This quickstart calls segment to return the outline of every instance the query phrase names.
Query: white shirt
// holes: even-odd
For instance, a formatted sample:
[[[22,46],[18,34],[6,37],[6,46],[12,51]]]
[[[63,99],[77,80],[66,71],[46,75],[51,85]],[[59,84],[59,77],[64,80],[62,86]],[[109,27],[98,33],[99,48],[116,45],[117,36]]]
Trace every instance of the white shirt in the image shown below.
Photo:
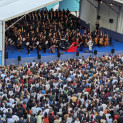
[[[14,77],[12,74],[10,77],[10,79]]]
[[[56,89],[59,83],[53,83],[53,85],[55,88]]]
[[[3,113],[7,113],[8,111],[5,107],[1,107],[1,111],[3,111]]]
[[[112,115],[108,113],[105,115],[107,120],[108,119],[110,118],[108,117]]]
[[[93,41],[91,40],[89,40],[87,44],[89,45],[87,46],[93,46]]]
[[[60,70],[62,69],[59,67],[56,68],[58,72]]]
[[[66,123],[72,123],[72,119],[73,121],[72,117],[67,117],[67,119]]]
[[[104,112],[102,111],[100,111],[100,116],[103,116]]]
[[[6,84],[8,80],[9,81],[11,80],[7,77],[5,80]]]
[[[12,98],[9,99],[12,104],[13,104],[15,100]]]
[[[123,61],[123,57],[121,57],[122,63]]]
[[[49,114],[49,109],[45,109],[44,111],[44,115],[45,113]]]
[[[37,107],[37,112],[41,111],[42,113],[42,109],[39,107]]]
[[[38,112],[38,111],[36,107],[32,107],[31,111],[33,115],[34,114],[37,114]]]
[[[69,113],[72,109],[70,106],[68,109],[68,111]]]
[[[29,42],[27,42],[26,44],[28,47],[29,43]]]
[[[73,80],[69,77],[68,79],[67,77],[67,81],[69,81],[69,82]]]
[[[67,88],[67,84],[66,83],[63,87],[63,90],[66,86]]]
[[[80,121],[76,121],[73,123],[80,123]]]
[[[39,45],[39,41],[38,40],[36,44]]]
[[[32,66],[35,67],[33,66],[37,63],[36,62],[32,62]]]
[[[103,110],[104,112],[106,109],[107,105],[106,104],[102,104]]]
[[[19,117],[17,115],[13,115],[12,118],[14,121],[19,121]]]
[[[80,99],[82,103],[83,105],[84,103],[84,99],[82,99],[84,98]]]
[[[14,94],[13,91],[9,91],[9,95],[12,96]]]
[[[14,123],[14,122],[13,118],[8,118],[8,122],[6,123]]]
[[[40,99],[42,95],[43,94],[39,93],[37,95],[37,100],[41,100]]]
[[[46,86],[45,86],[48,91],[50,87],[50,84],[46,84]]]
[[[107,123],[113,123],[113,120],[111,119],[107,119]]]
[[[5,74],[1,74],[2,79],[4,79],[6,75]]]

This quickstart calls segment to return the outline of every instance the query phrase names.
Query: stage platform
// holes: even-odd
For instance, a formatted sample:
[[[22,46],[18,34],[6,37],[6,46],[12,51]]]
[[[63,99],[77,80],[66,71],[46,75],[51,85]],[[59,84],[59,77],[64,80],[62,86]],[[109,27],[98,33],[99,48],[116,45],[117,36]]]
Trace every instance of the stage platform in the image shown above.
[[[30,52],[30,55],[28,55],[27,50],[25,46],[23,46],[21,51],[19,53],[17,50],[15,46],[10,46],[7,48],[8,54],[8,59],[6,59],[5,64],[5,65],[9,65],[13,64],[17,65],[18,63],[18,56],[21,56],[21,62],[20,60],[19,64],[23,63],[24,65],[27,61],[27,63],[34,61],[32,60],[39,61],[40,61],[38,58],[37,52],[35,48],[34,50]],[[97,55],[95,55],[99,57],[106,54],[111,54],[111,49],[115,49],[115,53],[112,55],[119,54],[123,54],[123,43],[115,41],[114,39],[112,42],[112,45],[107,46],[109,47],[103,47],[105,46],[101,47],[95,46],[93,47],[93,51],[96,50],[97,50]],[[48,53],[48,49],[46,53],[43,53],[42,49],[39,53],[41,56],[41,61],[43,62],[50,62],[51,60],[56,61],[54,60],[58,60],[57,53]],[[61,56],[60,56],[59,60],[67,60],[69,58],[77,58],[76,55],[76,53],[68,53],[61,51],[59,52],[61,52]],[[84,50],[84,51],[80,51],[79,53],[79,57],[84,56],[86,59],[90,54],[92,57],[96,56],[92,53],[85,53],[83,52],[87,50],[89,49],[87,48],[82,49]],[[79,48],[78,49],[79,51]]]

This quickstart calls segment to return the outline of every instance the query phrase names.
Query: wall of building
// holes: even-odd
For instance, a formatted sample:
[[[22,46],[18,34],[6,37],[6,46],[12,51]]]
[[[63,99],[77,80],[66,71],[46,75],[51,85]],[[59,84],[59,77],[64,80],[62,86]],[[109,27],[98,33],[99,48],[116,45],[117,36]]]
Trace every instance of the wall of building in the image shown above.
[[[81,4],[80,2],[81,6],[80,19],[86,22],[86,24],[89,24],[90,22],[90,30],[93,31],[96,29],[96,25],[94,24],[96,24],[97,16],[97,8],[95,8],[99,5],[98,4],[96,1],[92,0],[81,0]],[[92,3],[94,4],[91,4]]]
[[[118,8],[115,6],[111,6],[104,3],[103,3],[101,4],[100,5],[100,10],[99,14],[101,18],[100,19],[100,26],[111,30],[113,31],[117,31],[118,16],[117,12],[118,14]],[[110,24],[109,19],[113,19],[113,23],[111,23]]]
[[[49,11],[52,7],[54,10],[59,9],[59,2],[55,3],[47,7],[46,7]]]
[[[100,17],[99,23],[101,28],[102,27],[116,32],[123,34],[123,7],[121,7],[113,5],[107,4],[103,2],[104,3],[100,4],[100,9],[99,13]],[[97,21],[97,11],[98,9],[94,7],[98,7],[98,2],[94,0],[80,0],[81,2],[80,1],[81,7],[80,14],[80,18],[86,22],[87,24],[91,23],[90,24],[91,31],[94,31],[96,27],[96,25],[95,25]],[[113,23],[111,23],[110,24],[109,19],[113,19]]]
[[[59,4],[59,8],[62,10],[63,9],[67,10],[68,9],[71,11],[79,11],[79,1],[81,0],[62,0],[64,1],[60,1]]]

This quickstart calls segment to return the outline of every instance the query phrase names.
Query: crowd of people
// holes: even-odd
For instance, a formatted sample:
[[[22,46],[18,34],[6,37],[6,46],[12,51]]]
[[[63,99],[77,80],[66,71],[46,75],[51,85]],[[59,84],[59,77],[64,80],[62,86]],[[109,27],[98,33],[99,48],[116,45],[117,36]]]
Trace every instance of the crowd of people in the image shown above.
[[[75,17],[71,14],[69,10],[64,10],[63,8],[62,12],[60,9],[55,11],[52,9],[48,11],[47,9],[42,11],[38,10],[28,14],[21,19],[21,20],[6,31],[6,36],[5,40],[6,48],[10,45],[16,45],[17,50],[20,51],[23,45],[26,45],[28,52],[28,54],[30,54],[30,50],[32,50],[36,47],[37,51],[38,54],[41,49],[45,54],[48,48],[50,53],[54,53],[57,50],[58,53],[61,48],[61,50],[65,50],[67,52],[73,52],[73,47],[71,48],[73,41],[75,45],[75,42],[77,47],[80,47],[80,51],[83,51],[83,47],[87,47],[88,46],[88,42],[89,40],[93,40],[93,44],[99,45],[101,46],[103,45],[108,46],[108,35],[101,32],[100,34],[98,30],[96,30],[93,36],[90,32],[90,29],[85,29],[83,34],[79,34],[82,28],[80,23],[80,19]],[[18,19],[14,19],[9,21],[6,23],[6,28],[12,24]],[[69,50],[70,47],[71,49]]]
[[[109,55],[106,55],[101,57],[96,57],[92,58],[90,55],[86,60],[82,57],[78,59],[69,59],[66,61],[58,61],[54,62],[52,61],[48,63],[36,62],[27,63],[24,65],[18,66],[12,65],[8,66],[0,67],[0,123],[62,123],[123,123],[123,55],[117,55],[113,56]]]

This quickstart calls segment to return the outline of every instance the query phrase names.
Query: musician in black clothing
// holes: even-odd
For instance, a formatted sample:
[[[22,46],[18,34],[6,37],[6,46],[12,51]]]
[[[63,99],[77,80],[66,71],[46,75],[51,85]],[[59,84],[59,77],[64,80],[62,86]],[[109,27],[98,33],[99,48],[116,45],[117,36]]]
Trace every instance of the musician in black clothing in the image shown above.
[[[37,54],[39,54],[39,49],[40,51],[39,45],[39,41],[37,41],[36,44]]]
[[[65,52],[67,52],[69,45],[67,40],[66,39],[64,43],[65,47]]]
[[[20,38],[18,36],[17,43],[17,49],[19,52],[21,48],[20,45]]]
[[[97,37],[97,31],[95,31],[92,36],[93,40]]]
[[[60,47],[60,41],[57,41],[56,45],[57,51],[57,53],[59,53]]]
[[[56,44],[57,44],[55,39],[53,39],[51,46],[49,49],[50,49],[49,53],[55,53]]]
[[[46,41],[46,36],[44,36],[42,42],[42,48],[44,53],[46,53],[46,49],[47,47],[48,41]]]
[[[30,44],[28,40],[26,43],[28,53],[30,56]]]
[[[104,44],[103,37],[103,33],[101,32],[99,36],[99,40],[98,45],[101,46]]]
[[[34,43],[34,38],[33,36],[30,40],[30,45],[31,51],[33,51]]]
[[[99,31],[100,25],[98,21],[96,24],[97,35],[98,34],[99,36]]]
[[[30,55],[31,46],[30,45],[27,47],[28,53]]]

